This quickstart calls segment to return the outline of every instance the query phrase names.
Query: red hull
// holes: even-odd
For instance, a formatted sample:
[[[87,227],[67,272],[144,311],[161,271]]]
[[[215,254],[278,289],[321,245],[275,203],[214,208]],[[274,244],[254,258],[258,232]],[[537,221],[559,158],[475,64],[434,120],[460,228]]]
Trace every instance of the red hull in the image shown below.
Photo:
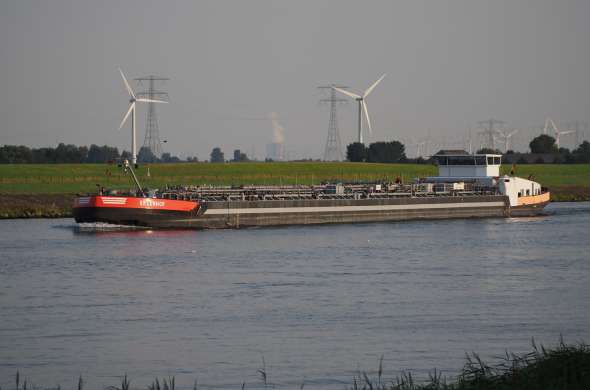
[[[89,196],[85,197],[79,197],[75,199],[74,205],[74,209],[79,208],[112,208],[133,209],[156,210],[178,212],[188,212],[195,211],[199,206],[198,201],[192,201],[152,198],[128,197],[122,196]]]
[[[115,224],[152,227],[167,227],[174,220],[189,220],[199,214],[200,208],[199,202],[195,201],[117,196],[89,196],[77,198],[74,203],[73,214],[77,223],[91,222],[102,222]]]

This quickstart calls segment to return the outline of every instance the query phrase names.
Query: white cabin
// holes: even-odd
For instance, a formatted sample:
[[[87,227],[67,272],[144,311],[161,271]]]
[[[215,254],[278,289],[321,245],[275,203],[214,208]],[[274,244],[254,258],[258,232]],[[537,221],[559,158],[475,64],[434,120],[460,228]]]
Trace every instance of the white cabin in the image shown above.
[[[456,155],[450,154],[448,155],[442,154],[434,156],[438,163],[439,173],[438,177],[446,177],[451,178],[455,177],[462,178],[498,177],[500,175],[501,155],[493,154],[474,154]]]

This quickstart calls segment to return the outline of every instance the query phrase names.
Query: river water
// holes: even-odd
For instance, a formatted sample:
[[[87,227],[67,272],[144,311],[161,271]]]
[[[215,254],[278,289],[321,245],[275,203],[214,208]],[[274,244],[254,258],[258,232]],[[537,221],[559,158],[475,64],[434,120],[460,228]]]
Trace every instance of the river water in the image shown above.
[[[239,388],[244,381],[247,388],[260,388],[263,358],[269,382],[280,388],[343,388],[359,370],[374,372],[383,354],[386,378],[408,369],[421,378],[435,367],[451,376],[463,367],[465,352],[476,351],[485,358],[503,354],[506,347],[515,352],[529,352],[531,337],[548,345],[555,345],[562,334],[567,343],[590,339],[590,203],[550,204],[547,216],[536,218],[432,221],[211,231],[103,231],[76,227],[72,220],[0,220],[0,387],[12,389],[16,369],[36,385],[72,388],[81,374],[90,390],[118,384],[120,376],[127,373],[135,388],[144,388],[156,376],[176,375],[177,387],[190,387],[196,378],[202,388]]]

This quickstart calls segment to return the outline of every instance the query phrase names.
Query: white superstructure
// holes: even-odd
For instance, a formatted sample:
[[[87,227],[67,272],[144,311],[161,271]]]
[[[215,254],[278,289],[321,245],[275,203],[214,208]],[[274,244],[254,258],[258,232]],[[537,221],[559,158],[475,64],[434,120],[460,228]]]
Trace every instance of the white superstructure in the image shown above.
[[[471,155],[467,154],[465,155],[439,155],[435,156],[438,163],[439,173],[438,177],[469,177],[473,178],[480,177],[497,177],[500,175],[501,155],[491,154],[475,154]]]
[[[439,171],[439,175],[435,177],[430,177],[426,178],[426,182],[443,182],[447,183],[470,182],[492,187],[497,187],[499,193],[508,197],[511,208],[522,203],[522,198],[541,195],[543,190],[540,184],[534,181],[513,176],[506,175],[500,176],[501,155],[497,154],[470,154],[459,151],[442,151],[433,157],[437,162]]]

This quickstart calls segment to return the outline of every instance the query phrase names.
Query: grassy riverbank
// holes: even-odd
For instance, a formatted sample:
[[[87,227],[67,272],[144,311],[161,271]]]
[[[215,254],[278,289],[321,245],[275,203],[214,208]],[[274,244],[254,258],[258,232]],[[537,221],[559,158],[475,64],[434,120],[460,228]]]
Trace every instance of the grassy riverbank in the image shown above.
[[[348,389],[353,390],[584,390],[590,389],[590,348],[586,345],[566,345],[562,343],[555,349],[537,348],[533,341],[533,351],[527,354],[517,355],[508,353],[494,364],[488,365],[475,354],[468,355],[466,363],[459,375],[453,378],[444,377],[442,373],[435,371],[430,374],[428,378],[417,378],[405,371],[391,380],[383,366],[383,357],[379,362],[377,369],[374,373],[358,372]],[[264,365],[258,371],[260,378],[259,383],[249,384],[236,384],[236,388],[247,389],[271,389],[285,387],[278,383],[274,383],[269,380],[270,374]],[[144,387],[148,390],[175,390],[176,382],[174,377],[159,379]],[[113,390],[129,390],[131,380],[125,375],[119,383],[107,388]],[[27,381],[17,372],[15,390],[26,390],[32,387],[28,378],[29,387],[27,389]],[[80,376],[76,389],[82,390],[88,387]],[[55,387],[34,386],[38,389],[55,389]],[[195,382],[191,389],[197,390],[201,387]],[[297,387],[301,389],[305,388],[305,380]]]
[[[357,181],[394,180],[397,176],[407,182],[416,177],[422,177],[436,174],[436,167],[431,165],[407,164],[334,163],[312,162],[261,163],[247,163],[221,164],[200,163],[148,164],[142,166],[136,171],[143,185],[152,188],[160,188],[166,185],[187,184],[235,185],[244,184],[317,184],[323,181]],[[97,184],[109,188],[132,188],[130,180],[116,165],[94,164],[0,164],[0,218],[37,217],[51,217],[70,216],[72,200],[76,193],[95,192]],[[566,201],[590,200],[590,164],[566,165],[519,165],[515,173],[523,178],[532,175],[535,179],[551,189],[553,200]],[[508,173],[510,166],[502,166],[502,172]]]
[[[0,194],[0,219],[13,218],[63,218],[72,216],[72,205],[76,194],[21,194],[9,193],[7,194]]]

